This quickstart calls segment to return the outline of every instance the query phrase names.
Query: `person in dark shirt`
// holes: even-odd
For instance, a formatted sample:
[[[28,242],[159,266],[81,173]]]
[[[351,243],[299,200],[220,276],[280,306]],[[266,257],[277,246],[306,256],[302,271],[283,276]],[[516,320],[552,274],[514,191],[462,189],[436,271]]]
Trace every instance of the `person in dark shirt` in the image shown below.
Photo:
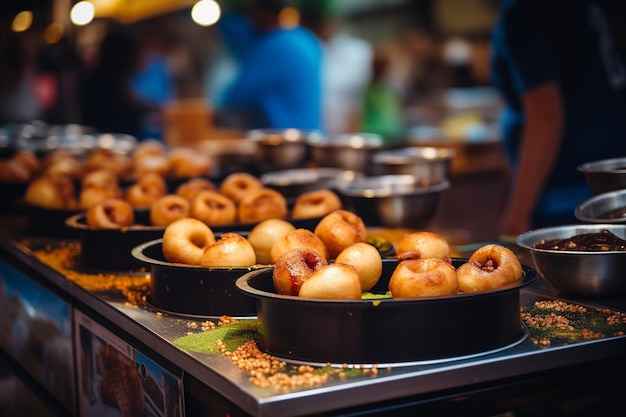
[[[147,105],[134,94],[131,85],[132,76],[139,67],[139,62],[141,55],[137,41],[130,32],[121,28],[115,28],[106,34],[100,45],[94,67],[87,70],[82,91],[82,116],[83,124],[94,128],[100,132],[123,133],[138,137],[141,131],[143,120],[149,109]]]
[[[530,229],[577,222],[574,214],[576,206],[592,196],[583,174],[577,170],[578,166],[586,162],[626,155],[626,67],[615,46],[605,13],[599,0],[503,0],[498,21],[493,32],[492,72],[494,84],[502,93],[506,103],[503,119],[503,140],[513,167],[513,180],[511,194],[501,222],[501,232],[503,236],[513,237]]]

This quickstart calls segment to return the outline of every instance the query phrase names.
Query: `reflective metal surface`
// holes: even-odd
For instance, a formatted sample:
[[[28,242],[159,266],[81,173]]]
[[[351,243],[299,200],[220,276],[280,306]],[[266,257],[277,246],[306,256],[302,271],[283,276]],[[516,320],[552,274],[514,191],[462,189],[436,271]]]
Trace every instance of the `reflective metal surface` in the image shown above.
[[[626,239],[626,225],[595,224],[591,225],[569,225],[538,229],[524,233],[517,238],[517,245],[529,251],[537,273],[563,294],[591,297],[614,297],[626,294],[626,251],[607,251],[599,252],[537,249],[532,246],[543,240],[557,239],[567,239],[580,234],[597,233],[605,229],[610,231],[622,239]]]
[[[588,162],[579,166],[578,171],[583,172],[592,193],[596,195],[626,188],[626,157],[608,159]]]
[[[477,356],[452,358],[444,362],[380,368],[377,374],[359,373],[321,385],[275,389],[258,387],[251,382],[248,374],[239,368],[227,357],[218,353],[210,354],[181,349],[174,344],[176,340],[190,333],[189,323],[193,321],[197,323],[203,319],[193,320],[189,317],[165,314],[147,305],[130,305],[122,291],[91,292],[53,270],[49,265],[37,259],[31,251],[43,248],[54,248],[56,241],[23,239],[16,240],[0,239],[0,257],[8,256],[27,266],[32,273],[82,308],[87,307],[121,332],[132,335],[134,340],[151,349],[162,358],[192,376],[219,396],[240,407],[244,413],[257,417],[289,417],[331,413],[338,416],[341,410],[355,411],[374,408],[378,404],[397,404],[417,398],[429,401],[453,390],[463,394],[465,387],[474,387],[478,384],[497,386],[499,381],[526,381],[528,388],[536,379],[536,375],[542,375],[566,368],[580,371],[581,367],[602,360],[621,359],[626,351],[626,336],[607,332],[597,339],[571,341],[554,340],[551,344],[541,346],[528,338],[507,348]],[[620,298],[584,299],[559,295],[540,278],[521,290],[520,301],[521,306],[532,306],[536,301],[553,300],[580,303],[591,308],[611,308],[626,312],[626,299]],[[536,387],[542,399],[545,393],[542,387]],[[95,272],[91,278],[102,279]],[[506,396],[513,395],[516,391],[507,391]],[[296,361],[288,365],[299,366]]]
[[[626,189],[599,194],[592,197],[580,204],[575,210],[575,214],[576,218],[586,223],[626,223]]]
[[[373,157],[373,163],[378,167],[381,174],[407,174],[415,176],[417,179],[434,183],[440,182],[448,178],[451,170],[451,161],[455,154],[454,149],[442,148],[413,146],[409,147],[378,152]]]
[[[446,180],[431,185],[427,180],[423,182],[410,175],[381,175],[383,176],[362,177],[338,187],[338,192],[344,202],[345,207],[357,213],[368,226],[407,227],[423,227],[435,216],[439,203],[441,193],[450,187],[450,183]]]

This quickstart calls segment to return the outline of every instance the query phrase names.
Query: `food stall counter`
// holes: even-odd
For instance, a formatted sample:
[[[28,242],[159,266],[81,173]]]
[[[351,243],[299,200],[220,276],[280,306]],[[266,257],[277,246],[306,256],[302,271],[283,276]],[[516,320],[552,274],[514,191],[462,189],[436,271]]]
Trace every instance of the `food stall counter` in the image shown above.
[[[71,380],[76,386],[76,397],[70,395],[63,405],[73,415],[89,415],[97,410],[119,409],[123,413],[149,409],[155,415],[207,415],[271,417],[319,415],[412,415],[421,410],[434,415],[459,412],[486,415],[604,389],[610,394],[610,382],[623,375],[626,349],[626,299],[565,299],[539,278],[519,292],[524,325],[519,340],[496,349],[458,357],[375,364],[317,364],[272,357],[258,350],[254,342],[257,323],[254,317],[206,317],[163,311],[150,304],[149,289],[150,271],[143,269],[121,273],[84,270],[77,261],[79,246],[77,240],[35,238],[22,233],[18,222],[5,222],[5,232],[0,241],[0,264],[5,291],[19,293],[16,277],[55,296],[70,310],[59,327],[71,341]],[[537,322],[561,314],[563,308],[570,309],[571,326],[564,330],[549,330]],[[19,358],[7,340],[0,340],[2,354]],[[19,295],[28,304],[30,291],[26,291]],[[260,371],[258,363],[263,362],[266,367],[279,369]],[[399,317],[408,327],[412,317]],[[54,387],[41,376],[43,387]],[[457,256],[467,256],[467,252],[459,251]],[[9,327],[16,322],[4,321]]]

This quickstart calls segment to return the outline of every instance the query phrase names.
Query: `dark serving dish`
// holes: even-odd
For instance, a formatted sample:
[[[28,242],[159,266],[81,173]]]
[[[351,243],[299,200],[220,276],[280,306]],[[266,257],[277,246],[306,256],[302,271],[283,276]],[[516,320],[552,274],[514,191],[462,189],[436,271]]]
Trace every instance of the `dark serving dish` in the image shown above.
[[[80,240],[81,246],[81,252],[80,261],[82,266],[101,270],[114,271],[127,271],[146,266],[134,257],[131,252],[133,248],[142,243],[162,237],[165,228],[160,226],[150,226],[139,223],[130,227],[119,229],[92,229],[87,225],[85,212],[81,212],[66,219],[67,227],[76,232]]]
[[[22,213],[23,209],[23,199],[29,183],[27,182],[18,182],[0,181],[0,192],[3,197],[0,201],[0,214],[15,214]]]
[[[163,255],[162,238],[140,244],[131,251],[136,260],[151,268],[151,278],[149,302],[154,307],[173,313],[198,316],[215,317],[226,315],[237,317],[256,317],[256,300],[239,291],[235,284],[236,280],[246,273],[266,267],[260,266],[245,268],[209,268],[201,266],[180,264],[167,261]]]
[[[319,300],[280,295],[275,292],[272,280],[273,268],[250,272],[238,279],[236,284],[241,291],[257,301],[257,315],[260,329],[257,342],[263,351],[284,359],[324,364],[329,363],[372,364],[407,363],[423,361],[438,361],[480,354],[508,347],[524,339],[526,333],[522,325],[519,295],[520,289],[534,281],[536,277],[534,270],[524,267],[524,278],[519,284],[494,291],[434,298],[408,299]],[[396,259],[384,259],[383,274],[379,282],[371,291],[376,294],[385,294],[390,277],[397,264]],[[452,259],[456,267],[466,260]]]
[[[79,238],[78,231],[68,226],[66,222],[68,218],[79,213],[79,210],[55,209],[45,208],[29,204],[25,204],[25,208],[27,228],[27,232],[32,235],[43,237],[60,238]]]

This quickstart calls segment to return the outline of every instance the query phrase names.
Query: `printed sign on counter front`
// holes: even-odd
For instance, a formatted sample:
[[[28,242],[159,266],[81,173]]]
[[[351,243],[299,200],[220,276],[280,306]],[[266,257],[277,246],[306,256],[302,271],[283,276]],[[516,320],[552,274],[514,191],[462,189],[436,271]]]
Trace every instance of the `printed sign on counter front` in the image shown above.
[[[75,311],[75,331],[77,354],[80,416],[123,417],[182,417],[182,383],[181,379],[164,369],[155,362],[113,333],[79,311]]]
[[[9,355],[29,374],[69,410],[74,411],[75,402],[74,391],[75,387],[71,320],[72,306],[65,300],[41,285],[21,270],[0,259],[0,347]]]

